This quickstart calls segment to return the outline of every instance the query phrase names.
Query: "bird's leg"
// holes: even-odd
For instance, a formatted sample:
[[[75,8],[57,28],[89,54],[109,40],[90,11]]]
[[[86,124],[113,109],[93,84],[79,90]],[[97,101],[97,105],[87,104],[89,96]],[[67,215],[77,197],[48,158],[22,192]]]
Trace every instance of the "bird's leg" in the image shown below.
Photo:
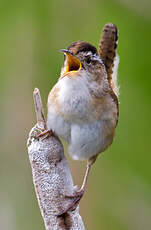
[[[76,191],[75,192],[73,195],[66,195],[66,197],[72,199],[71,203],[68,207],[64,212],[64,213],[68,211],[70,211],[76,209],[76,208],[78,205],[80,201],[83,196],[85,191],[86,185],[88,178],[88,177],[91,167],[95,161],[97,157],[97,155],[96,155],[92,157],[88,160],[87,165],[87,167],[84,178],[82,185],[80,189]]]
[[[97,157],[97,155],[92,157],[88,160],[87,165],[87,167],[84,178],[81,188],[79,190],[75,192],[75,196],[73,195],[74,196],[69,196],[69,198],[74,198],[76,195],[81,194],[83,196],[86,186],[88,178],[88,177],[91,167],[95,161]]]

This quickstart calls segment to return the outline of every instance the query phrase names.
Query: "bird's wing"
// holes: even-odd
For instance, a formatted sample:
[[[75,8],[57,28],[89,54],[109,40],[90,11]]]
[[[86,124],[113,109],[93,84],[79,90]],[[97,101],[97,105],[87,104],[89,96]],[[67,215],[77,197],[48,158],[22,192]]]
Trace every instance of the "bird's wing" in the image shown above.
[[[118,97],[119,93],[119,88],[117,82],[117,72],[118,68],[119,58],[116,53],[117,44],[118,40],[118,31],[116,25],[109,23],[110,24],[106,24],[103,29],[99,43],[99,47],[98,49],[99,55],[101,58],[105,66],[108,77],[108,80],[111,87],[116,96]]]

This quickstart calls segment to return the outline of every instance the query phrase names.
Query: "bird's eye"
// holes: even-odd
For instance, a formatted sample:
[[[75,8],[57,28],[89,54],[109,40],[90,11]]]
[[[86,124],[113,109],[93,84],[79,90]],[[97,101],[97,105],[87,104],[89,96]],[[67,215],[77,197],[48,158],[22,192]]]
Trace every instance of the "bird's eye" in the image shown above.
[[[91,58],[89,57],[88,56],[86,60],[87,64],[90,64],[91,62]]]

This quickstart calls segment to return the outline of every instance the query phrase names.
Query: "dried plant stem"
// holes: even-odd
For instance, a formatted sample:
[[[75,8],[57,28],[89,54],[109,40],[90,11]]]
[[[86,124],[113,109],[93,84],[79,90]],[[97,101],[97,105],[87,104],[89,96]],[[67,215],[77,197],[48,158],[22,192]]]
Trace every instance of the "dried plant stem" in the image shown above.
[[[34,186],[40,209],[45,225],[45,230],[85,230],[82,220],[81,216],[79,214],[79,208],[77,207],[74,211],[70,211],[61,215],[68,206],[70,202],[70,198],[66,198],[65,194],[74,194],[74,187],[72,177],[66,160],[64,154],[64,150],[62,144],[59,139],[55,136],[50,136],[46,138],[36,138],[40,133],[46,129],[46,125],[44,116],[42,103],[39,90],[35,88],[34,93],[34,98],[35,108],[37,119],[37,123],[30,132],[28,142],[27,144],[28,148],[29,159],[31,164],[33,179]]]
[[[44,116],[43,107],[41,98],[39,89],[37,88],[35,88],[33,93],[33,97],[35,106],[36,115],[37,119],[37,123],[42,129],[46,129],[46,124]]]

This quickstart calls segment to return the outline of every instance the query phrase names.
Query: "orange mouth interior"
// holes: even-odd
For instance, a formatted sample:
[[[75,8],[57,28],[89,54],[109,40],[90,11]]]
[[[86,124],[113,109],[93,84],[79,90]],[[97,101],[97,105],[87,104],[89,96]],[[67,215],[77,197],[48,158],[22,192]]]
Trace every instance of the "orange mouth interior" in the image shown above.
[[[66,71],[64,74],[65,76],[67,73],[71,73],[72,72],[73,73],[79,71],[81,68],[81,64],[80,60],[76,58],[71,55],[66,53],[67,60]]]

